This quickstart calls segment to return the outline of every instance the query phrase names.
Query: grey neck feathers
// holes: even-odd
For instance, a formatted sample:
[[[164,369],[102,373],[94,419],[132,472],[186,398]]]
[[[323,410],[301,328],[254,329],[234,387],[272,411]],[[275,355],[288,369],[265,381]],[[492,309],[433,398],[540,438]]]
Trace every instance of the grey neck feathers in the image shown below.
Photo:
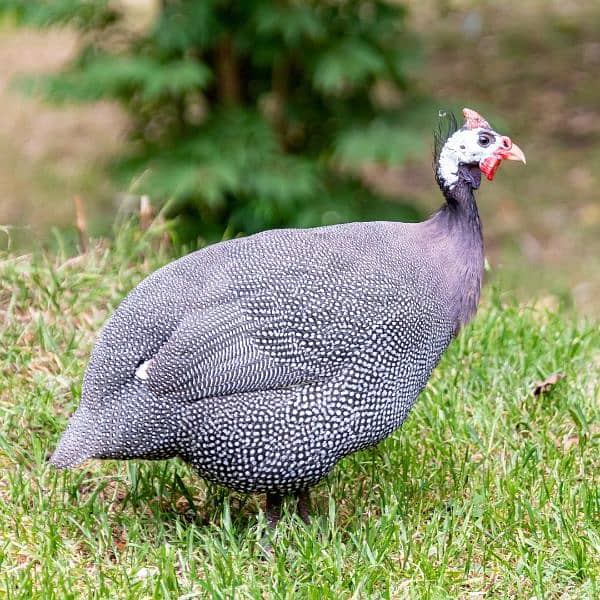
[[[447,274],[450,284],[450,304],[456,323],[456,332],[475,315],[479,301],[484,265],[484,250],[481,223],[473,191],[479,187],[481,176],[478,166],[460,165],[458,171],[458,179],[452,187],[445,186],[443,181],[437,178],[447,203],[429,220],[438,233],[444,235],[449,241],[448,245],[447,268],[451,271]]]

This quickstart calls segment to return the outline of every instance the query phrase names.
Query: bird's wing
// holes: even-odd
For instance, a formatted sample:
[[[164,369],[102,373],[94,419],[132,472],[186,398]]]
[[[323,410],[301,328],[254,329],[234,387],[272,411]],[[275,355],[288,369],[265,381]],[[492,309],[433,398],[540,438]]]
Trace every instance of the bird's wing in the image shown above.
[[[147,373],[149,388],[157,395],[182,400],[196,400],[204,397],[229,395],[237,393],[293,385],[306,380],[309,376],[306,371],[275,359],[261,349],[258,343],[256,329],[236,302],[186,314],[178,327],[154,357],[148,362]]]
[[[148,385],[155,394],[185,400],[280,388],[330,378],[343,367],[351,355],[362,347],[366,333],[378,322],[383,306],[353,290],[354,300],[349,290],[334,289],[323,283],[316,289],[306,278],[301,284],[293,274],[279,274],[276,289],[260,281],[246,287],[240,282],[235,298],[212,307],[188,312],[173,333],[151,360],[148,367]],[[338,303],[341,296],[346,301]]]

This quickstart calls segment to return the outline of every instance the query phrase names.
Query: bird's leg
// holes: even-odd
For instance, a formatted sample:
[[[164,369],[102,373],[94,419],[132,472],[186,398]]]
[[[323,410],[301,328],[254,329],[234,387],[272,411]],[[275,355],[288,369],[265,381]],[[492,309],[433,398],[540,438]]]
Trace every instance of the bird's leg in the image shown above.
[[[310,495],[308,489],[304,489],[299,492],[296,497],[297,506],[297,510],[298,514],[303,521],[308,525],[310,524]]]
[[[283,501],[284,497],[280,494],[271,492],[266,494],[266,515],[267,523],[270,529],[274,529],[280,520]],[[308,489],[300,490],[295,496],[296,506],[297,513],[306,524],[310,524],[310,497]]]
[[[283,498],[280,494],[274,493],[266,493],[266,513],[267,523],[270,529],[275,529],[275,528],[281,517],[281,510]]]
[[[281,518],[282,506],[284,498],[281,494],[270,492],[266,493],[266,517],[268,529],[263,535],[260,545],[266,559],[274,556],[273,542],[276,527]],[[306,524],[310,524],[309,514],[310,498],[308,490],[304,489],[299,492],[295,495],[296,507],[298,514]]]

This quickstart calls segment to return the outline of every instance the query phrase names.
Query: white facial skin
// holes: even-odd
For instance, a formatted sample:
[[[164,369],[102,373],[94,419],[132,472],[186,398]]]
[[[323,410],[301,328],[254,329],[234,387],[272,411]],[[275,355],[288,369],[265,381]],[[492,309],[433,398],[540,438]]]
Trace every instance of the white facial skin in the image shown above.
[[[446,185],[451,188],[458,182],[458,164],[478,164],[484,159],[502,148],[502,136],[494,131],[484,128],[467,129],[462,127],[447,140],[440,154],[438,170]]]

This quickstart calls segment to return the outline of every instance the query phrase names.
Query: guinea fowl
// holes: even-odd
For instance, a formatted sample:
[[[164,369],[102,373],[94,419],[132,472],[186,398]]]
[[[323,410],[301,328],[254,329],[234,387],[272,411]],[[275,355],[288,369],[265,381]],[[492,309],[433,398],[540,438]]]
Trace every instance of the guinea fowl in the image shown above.
[[[267,492],[267,519],[272,526],[278,521],[283,496],[295,495],[301,515],[306,518],[307,493],[343,456],[378,443],[402,424],[450,341],[475,313],[479,299],[484,259],[481,226],[473,191],[480,187],[481,171],[491,181],[502,159],[526,161],[523,152],[508,138],[499,134],[474,110],[464,109],[465,122],[461,129],[451,117],[449,131],[435,140],[436,178],[447,202],[428,220],[421,223],[363,222],[308,229],[274,230],[215,244],[168,264],[142,281],[125,299],[102,329],[84,378],[81,400],[50,461],[59,468],[72,467],[87,459],[165,459],[178,456],[193,466],[202,477],[243,492]]]

